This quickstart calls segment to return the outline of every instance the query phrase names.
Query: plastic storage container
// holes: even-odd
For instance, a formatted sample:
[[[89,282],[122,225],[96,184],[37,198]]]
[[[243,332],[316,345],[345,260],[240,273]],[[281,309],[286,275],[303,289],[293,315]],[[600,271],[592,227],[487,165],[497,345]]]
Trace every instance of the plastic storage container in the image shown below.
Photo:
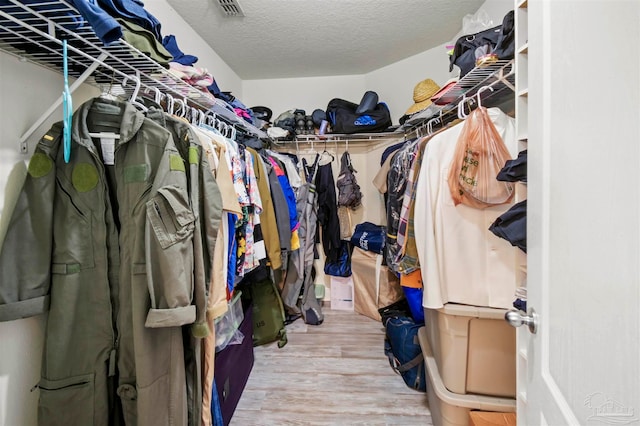
[[[433,350],[434,356],[443,384],[448,390],[457,394],[474,394],[516,398],[516,350],[515,329],[504,320],[506,310],[465,305],[446,304],[442,309],[425,309],[426,333],[429,345]]]
[[[516,412],[516,399],[511,399],[470,394],[462,395],[451,392],[445,387],[432,351],[428,341],[426,328],[422,327],[418,333],[420,345],[423,353],[426,371],[428,401],[433,424],[440,426],[468,426],[470,421],[469,414],[471,410],[502,412]]]

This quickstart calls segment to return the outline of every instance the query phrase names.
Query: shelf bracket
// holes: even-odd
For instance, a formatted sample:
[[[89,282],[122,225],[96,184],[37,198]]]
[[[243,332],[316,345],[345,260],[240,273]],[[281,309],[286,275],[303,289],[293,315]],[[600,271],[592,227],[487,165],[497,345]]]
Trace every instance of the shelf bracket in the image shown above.
[[[493,84],[497,84],[498,82],[502,82],[503,84],[509,88],[514,92],[516,91],[516,90],[515,86],[508,81],[508,77],[513,74],[513,67],[512,67],[510,72],[505,75],[504,70],[504,68],[500,69],[499,74],[498,72],[497,81]]]
[[[19,139],[19,152],[23,154],[28,154],[28,149],[27,140],[55,111],[63,103],[63,98],[61,95],[36,121]],[[87,78],[91,76],[94,72],[108,56],[107,54],[103,52],[99,56],[70,86],[69,90],[72,94],[78,87],[84,83]]]

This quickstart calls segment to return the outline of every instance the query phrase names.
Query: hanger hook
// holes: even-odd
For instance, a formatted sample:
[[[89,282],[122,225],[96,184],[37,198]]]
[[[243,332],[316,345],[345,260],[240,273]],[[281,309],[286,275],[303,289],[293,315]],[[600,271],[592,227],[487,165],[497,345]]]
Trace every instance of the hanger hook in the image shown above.
[[[492,86],[484,86],[480,88],[479,88],[476,94],[478,105],[478,107],[481,107],[481,93],[487,90],[491,91],[493,92],[494,90]]]
[[[156,104],[160,105],[163,96],[161,92],[158,87],[153,87],[154,93],[154,100]]]
[[[468,98],[463,93],[463,96],[459,103],[458,104],[458,118],[461,119],[465,119],[467,118],[467,114],[464,111],[464,105]]]
[[[135,82],[135,87],[133,92],[130,98],[130,102],[132,102],[137,98],[141,85],[141,81],[138,75],[127,75],[124,79],[123,78],[122,87],[125,88],[129,80],[131,80]]]
[[[167,94],[166,97],[166,110],[168,114],[173,115],[174,113],[175,100],[173,97],[173,96]]]

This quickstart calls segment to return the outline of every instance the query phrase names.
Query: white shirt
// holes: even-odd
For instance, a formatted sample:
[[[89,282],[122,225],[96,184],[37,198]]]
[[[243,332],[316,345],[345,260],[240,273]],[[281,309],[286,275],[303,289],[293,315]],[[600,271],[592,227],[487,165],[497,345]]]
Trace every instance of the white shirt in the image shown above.
[[[496,236],[488,229],[495,219],[510,208],[510,203],[484,209],[476,209],[462,204],[455,206],[449,190],[447,178],[459,135],[465,123],[464,122],[433,137],[426,146],[419,179],[417,183],[414,218],[415,236],[424,284],[423,307],[437,309],[449,302],[496,308],[510,308],[513,302],[516,284],[520,282],[516,259],[516,249],[507,241]],[[513,159],[517,153],[514,120],[495,107],[488,110],[491,119]]]

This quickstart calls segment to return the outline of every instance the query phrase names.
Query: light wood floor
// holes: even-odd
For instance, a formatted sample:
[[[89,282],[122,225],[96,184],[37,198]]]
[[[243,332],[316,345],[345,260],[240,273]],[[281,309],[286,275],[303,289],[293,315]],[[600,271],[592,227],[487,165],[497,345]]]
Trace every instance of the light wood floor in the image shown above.
[[[288,326],[288,344],[280,350],[274,343],[255,348],[255,364],[244,392],[231,422],[231,426],[260,425],[432,425],[426,394],[415,391],[407,387],[400,376],[391,369],[383,350],[384,330],[381,323],[353,312],[324,309],[325,321],[321,326],[306,326],[301,319]]]

